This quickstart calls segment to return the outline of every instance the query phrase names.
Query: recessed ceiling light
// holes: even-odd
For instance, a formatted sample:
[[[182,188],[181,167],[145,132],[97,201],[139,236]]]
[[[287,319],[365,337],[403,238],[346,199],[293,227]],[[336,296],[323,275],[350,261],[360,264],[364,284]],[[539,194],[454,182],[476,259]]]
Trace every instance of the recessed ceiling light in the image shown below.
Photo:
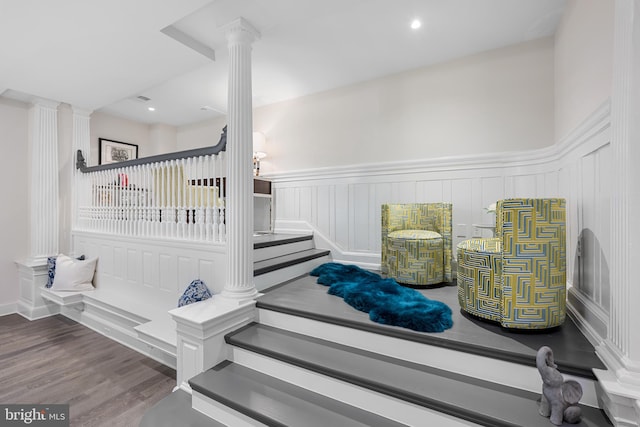
[[[155,107],[148,107],[148,111],[155,111]]]
[[[419,19],[415,19],[411,22],[410,27],[415,30],[420,28],[422,24],[420,20]]]

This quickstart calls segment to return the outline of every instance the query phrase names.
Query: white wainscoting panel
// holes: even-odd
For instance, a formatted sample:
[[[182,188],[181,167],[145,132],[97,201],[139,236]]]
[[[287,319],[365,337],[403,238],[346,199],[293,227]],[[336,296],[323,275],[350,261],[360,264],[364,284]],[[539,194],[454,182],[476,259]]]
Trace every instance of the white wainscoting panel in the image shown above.
[[[83,254],[88,258],[98,257],[98,262],[94,282],[97,287],[111,283],[119,285],[143,287],[148,290],[179,296],[193,279],[202,279],[213,293],[222,292],[226,278],[225,268],[226,258],[225,243],[164,241],[159,239],[127,238],[99,233],[77,231],[73,233],[74,253]]]
[[[510,153],[490,153],[480,156],[464,156],[381,164],[359,165],[275,174],[269,176],[274,182],[277,231],[313,230],[316,235],[316,245],[332,250],[333,259],[379,267],[380,251],[380,211],[382,203],[433,202],[453,202],[453,245],[472,237],[489,237],[492,233],[473,224],[495,224],[495,215],[487,213],[485,208],[499,199],[514,197],[563,197],[567,199],[567,280],[573,295],[579,294],[579,298],[569,298],[571,310],[578,320],[597,332],[591,338],[596,341],[605,335],[609,293],[608,259],[609,253],[609,198],[607,190],[611,182],[610,125],[610,107],[608,101],[564,140],[545,149]]]

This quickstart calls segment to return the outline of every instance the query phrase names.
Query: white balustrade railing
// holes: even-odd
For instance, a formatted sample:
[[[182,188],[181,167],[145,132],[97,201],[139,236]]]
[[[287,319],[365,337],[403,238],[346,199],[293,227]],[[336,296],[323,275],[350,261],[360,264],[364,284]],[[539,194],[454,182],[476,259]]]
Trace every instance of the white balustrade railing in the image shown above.
[[[226,164],[224,150],[216,154],[210,154],[166,160],[152,161],[162,156],[150,159],[149,163],[138,161],[134,164],[105,168],[101,167],[87,168],[85,173],[78,174],[76,184],[79,191],[79,203],[76,230],[99,232],[132,237],[146,237],[192,241],[225,242],[225,204]]]

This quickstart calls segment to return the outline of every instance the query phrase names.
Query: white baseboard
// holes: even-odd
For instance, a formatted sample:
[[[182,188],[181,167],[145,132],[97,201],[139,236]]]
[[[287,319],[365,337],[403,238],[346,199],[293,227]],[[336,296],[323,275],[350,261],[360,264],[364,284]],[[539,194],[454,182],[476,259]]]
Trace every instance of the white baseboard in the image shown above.
[[[332,258],[336,262],[350,264],[354,264],[362,268],[373,270],[380,270],[380,254],[372,252],[351,252],[345,251],[324,235],[310,223],[300,220],[276,220],[276,231],[279,233],[297,233],[304,234],[312,232],[314,237],[315,248],[330,250]]]
[[[578,328],[585,336],[594,347],[598,347],[604,339],[603,333],[606,334],[606,326],[608,321],[606,316],[596,304],[584,296],[580,291],[570,285],[568,289],[567,308],[568,314]],[[593,325],[597,325],[600,329],[599,332]]]
[[[0,316],[3,316],[11,314],[17,313],[17,303],[11,303],[7,304],[4,304],[0,305]]]

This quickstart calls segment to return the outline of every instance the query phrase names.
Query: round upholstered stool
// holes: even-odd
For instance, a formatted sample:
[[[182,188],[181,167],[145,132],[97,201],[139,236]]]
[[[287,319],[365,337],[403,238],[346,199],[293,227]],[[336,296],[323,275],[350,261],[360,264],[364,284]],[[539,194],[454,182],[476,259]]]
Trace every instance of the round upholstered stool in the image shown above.
[[[444,276],[443,237],[438,233],[433,231],[419,230],[398,230],[388,234],[388,251],[387,255],[388,277],[395,279],[398,283],[412,285],[430,285],[443,282]]]
[[[497,321],[502,321],[502,289],[501,285],[502,257],[501,248],[502,242],[500,238],[479,238],[463,241],[457,245],[457,258],[458,264],[457,275],[458,297],[461,308],[465,311],[476,316]]]

